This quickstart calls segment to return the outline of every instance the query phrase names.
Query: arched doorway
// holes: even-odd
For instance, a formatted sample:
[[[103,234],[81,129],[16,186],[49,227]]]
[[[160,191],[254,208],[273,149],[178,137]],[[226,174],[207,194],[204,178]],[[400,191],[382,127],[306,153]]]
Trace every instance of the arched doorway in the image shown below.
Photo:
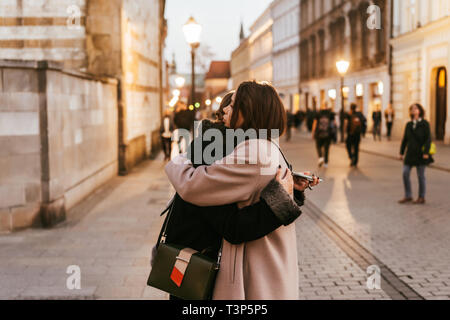
[[[447,117],[447,87],[448,85],[446,68],[443,67],[438,69],[437,73],[436,84],[436,128],[436,140],[444,140],[445,134],[445,129]]]

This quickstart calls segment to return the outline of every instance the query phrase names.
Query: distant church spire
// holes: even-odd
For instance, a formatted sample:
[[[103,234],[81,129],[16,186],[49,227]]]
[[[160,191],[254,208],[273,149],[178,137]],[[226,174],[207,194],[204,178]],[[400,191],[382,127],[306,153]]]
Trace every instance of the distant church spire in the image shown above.
[[[240,41],[241,41],[245,39],[245,36],[243,23],[241,20],[240,35],[239,34]]]
[[[177,72],[177,67],[176,63],[175,52],[173,52],[172,57],[172,64],[171,68],[172,66],[171,70],[172,68],[171,72],[172,74],[176,74]]]

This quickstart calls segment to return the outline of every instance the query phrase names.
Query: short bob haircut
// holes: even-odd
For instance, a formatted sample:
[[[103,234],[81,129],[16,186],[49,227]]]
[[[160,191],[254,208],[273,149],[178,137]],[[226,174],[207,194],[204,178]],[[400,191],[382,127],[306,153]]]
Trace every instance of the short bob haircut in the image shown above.
[[[424,119],[425,115],[425,111],[422,105],[418,103],[417,103],[410,105],[409,112],[411,113],[412,108],[415,106],[419,109],[419,117],[422,119]],[[411,118],[412,120],[413,118],[413,116],[410,113]]]
[[[236,130],[240,112],[243,118],[243,124],[239,127],[244,130],[255,129],[258,135],[260,129],[267,129],[267,139],[276,138],[271,136],[271,130],[278,130],[278,138],[284,134],[286,127],[286,112],[283,104],[275,88],[267,82],[246,81],[241,83],[236,92],[232,115],[230,123],[231,128]]]
[[[232,100],[232,97],[234,93],[234,91],[230,91],[223,97],[218,110],[217,110],[215,114],[218,122],[224,122],[223,118],[224,114],[224,110],[223,109],[231,104]]]

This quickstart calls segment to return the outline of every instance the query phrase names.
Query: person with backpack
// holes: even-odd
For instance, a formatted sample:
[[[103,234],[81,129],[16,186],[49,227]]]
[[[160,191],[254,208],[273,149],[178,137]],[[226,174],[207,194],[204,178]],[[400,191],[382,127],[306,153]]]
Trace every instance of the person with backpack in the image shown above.
[[[352,102],[350,112],[346,117],[344,126],[345,126],[347,133],[346,144],[348,155],[351,161],[350,166],[356,168],[358,164],[359,158],[359,147],[361,140],[361,135],[363,134],[366,123],[366,118],[361,112],[357,111],[357,105]]]
[[[336,128],[335,113],[328,109],[324,103],[321,108],[316,117],[313,123],[312,131],[312,135],[316,142],[316,146],[319,158],[318,165],[320,168],[323,164],[326,169],[328,167],[329,157],[329,151],[332,140],[336,142],[337,137],[336,136],[337,132]]]

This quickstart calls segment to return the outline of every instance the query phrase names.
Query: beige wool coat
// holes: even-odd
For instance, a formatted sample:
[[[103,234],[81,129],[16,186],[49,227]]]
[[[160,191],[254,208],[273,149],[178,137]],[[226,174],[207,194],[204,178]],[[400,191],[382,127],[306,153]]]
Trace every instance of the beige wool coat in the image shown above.
[[[189,161],[183,156],[179,156],[165,166],[165,170],[168,177],[175,189],[185,201],[201,206],[210,206],[223,205],[237,202],[240,207],[244,207],[259,201],[261,191],[274,177],[279,164],[283,169],[288,166],[283,159],[277,146],[268,140],[254,140],[246,141],[238,145],[230,155],[210,166],[202,166],[195,169]],[[223,240],[222,260],[217,278],[213,296],[213,300],[298,300],[298,265],[295,223],[288,226],[283,226],[263,238],[238,245],[233,245]]]

